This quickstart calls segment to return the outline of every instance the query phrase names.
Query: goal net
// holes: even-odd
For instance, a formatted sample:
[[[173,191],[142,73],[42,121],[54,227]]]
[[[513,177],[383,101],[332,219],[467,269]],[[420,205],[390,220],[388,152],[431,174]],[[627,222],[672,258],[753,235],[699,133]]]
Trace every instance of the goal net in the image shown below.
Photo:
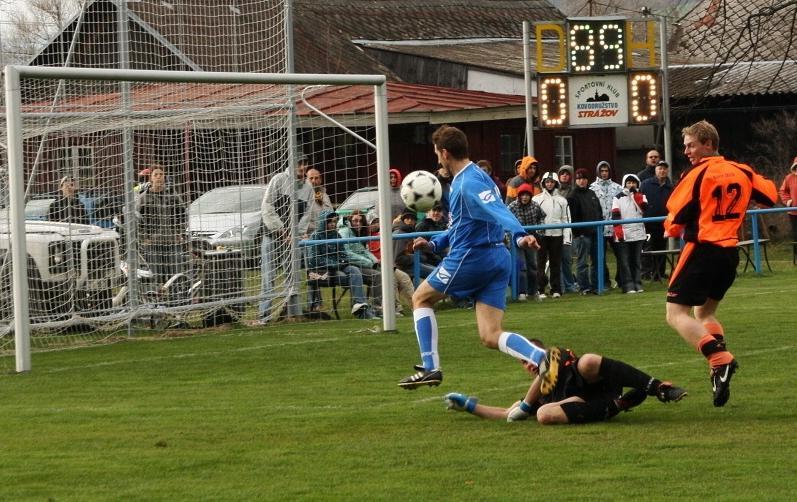
[[[327,289],[308,282],[307,246],[323,210],[337,206],[358,189],[377,186],[378,148],[375,98],[384,81],[382,76],[359,76],[133,71],[18,67],[21,122],[8,121],[9,136],[21,146],[20,193],[25,202],[25,233],[30,339],[33,349],[111,340],[132,328],[139,330],[209,326],[230,321],[271,322],[333,305]],[[0,346],[7,354],[13,345],[13,276],[11,212],[6,206],[0,216]],[[356,208],[366,212],[376,201],[369,198]],[[348,303],[340,307],[340,315],[351,316]],[[16,188],[7,178],[4,187]]]

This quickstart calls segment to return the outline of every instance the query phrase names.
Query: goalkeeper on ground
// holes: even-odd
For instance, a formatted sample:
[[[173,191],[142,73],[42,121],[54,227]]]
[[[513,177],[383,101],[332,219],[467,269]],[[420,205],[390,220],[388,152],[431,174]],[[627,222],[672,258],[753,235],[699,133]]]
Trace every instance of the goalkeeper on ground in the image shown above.
[[[552,392],[546,396],[540,394],[540,379],[532,365],[523,362],[525,369],[535,375],[532,384],[523,399],[506,408],[489,406],[478,403],[478,398],[458,393],[449,393],[443,397],[449,410],[466,411],[482,418],[498,420],[517,421],[536,416],[536,420],[543,425],[590,423],[608,420],[622,411],[627,411],[640,404],[649,396],[655,396],[662,402],[678,401],[688,394],[685,389],[676,387],[670,382],[659,380],[626,363],[595,354],[585,354],[579,358],[571,349],[560,348],[561,358],[558,380]],[[534,340],[535,345],[542,346],[541,342]],[[628,391],[623,394],[623,389],[628,387]]]

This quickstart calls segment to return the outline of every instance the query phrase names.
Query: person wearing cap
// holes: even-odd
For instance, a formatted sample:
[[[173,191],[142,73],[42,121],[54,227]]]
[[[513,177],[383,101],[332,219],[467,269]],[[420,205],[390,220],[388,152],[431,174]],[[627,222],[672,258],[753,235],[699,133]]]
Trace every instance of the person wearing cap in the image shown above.
[[[784,179],[779,189],[779,194],[783,204],[787,207],[797,207],[797,157],[794,157],[790,170]],[[795,253],[797,253],[797,211],[789,211],[788,213],[791,225],[792,239],[795,249]]]
[[[610,163],[606,161],[599,161],[596,167],[596,178],[590,185],[590,189],[596,193],[601,205],[604,221],[611,221],[612,202],[615,196],[622,191],[623,187],[619,184],[613,181],[613,171]],[[606,225],[603,227],[604,247],[605,252],[607,246],[611,248],[617,260],[618,257],[618,251],[616,243],[613,237],[612,225]],[[609,272],[606,257],[606,253],[604,252],[604,279],[605,283],[609,284]],[[616,287],[619,282],[619,268],[615,275],[615,281],[611,286]]]
[[[414,260],[413,239],[394,239],[394,260],[395,266],[409,275],[414,278]],[[394,225],[393,232],[394,235],[410,233],[416,232],[417,216],[414,211],[407,209],[400,216],[399,221]],[[429,258],[422,251],[420,265],[420,279],[427,277],[434,270],[436,263],[433,264],[429,262]],[[434,260],[439,262],[439,258],[435,256]]]
[[[655,169],[659,162],[661,158],[660,152],[656,149],[652,149],[647,152],[645,160],[645,167],[637,173],[637,177],[640,181],[640,183],[644,182],[646,179],[651,178],[655,176]]]
[[[529,184],[525,183],[518,187],[518,198],[510,203],[508,207],[518,220],[524,227],[543,224],[546,216],[544,212],[537,203],[532,200],[533,190]],[[537,279],[537,251],[532,248],[519,248],[518,254],[521,270],[518,288],[519,292],[518,299],[522,301],[526,300],[530,297],[536,301],[540,300],[538,292]],[[538,236],[534,234],[538,240]]]
[[[614,236],[618,249],[618,269],[620,273],[620,284],[624,293],[630,294],[643,292],[641,277],[641,254],[643,245],[646,240],[646,231],[643,222],[633,223],[615,224],[613,228]],[[614,197],[612,209],[612,220],[641,219],[648,204],[646,197],[639,190],[639,180],[635,174],[626,174],[623,178],[623,190]]]
[[[339,243],[338,224],[338,214],[331,210],[324,210],[319,215],[316,231],[311,235],[310,240],[317,241],[324,241],[324,243],[307,246],[306,256],[308,271],[320,276],[335,277],[341,284],[350,288],[352,306],[351,313],[356,318],[365,320],[375,318],[375,314],[366,299],[363,277],[360,267],[350,263],[346,255],[344,244]]]
[[[547,229],[540,232],[541,236],[539,240],[540,248],[538,252],[537,282],[540,298],[546,298],[545,291],[546,286],[550,283],[550,293],[552,298],[559,298],[562,293],[561,273],[562,249],[564,244],[570,245],[572,241],[572,229],[568,227]],[[543,176],[540,185],[542,189],[541,193],[533,197],[533,201],[537,203],[545,214],[545,225],[568,224],[572,221],[567,200],[558,193],[559,183],[557,174],[553,172],[546,172]],[[549,270],[550,280],[545,273],[545,266],[546,260],[549,264]]]
[[[77,196],[76,184],[74,179],[70,176],[64,176],[59,183],[59,189],[62,195],[50,205],[47,215],[47,220],[71,223],[84,224],[89,224],[88,214],[85,207]]]
[[[573,228],[573,244],[577,257],[577,270],[576,274],[581,294],[597,293],[597,268],[598,264],[596,239],[599,234],[594,226]],[[595,192],[589,188],[589,172],[585,169],[581,168],[575,171],[575,187],[568,199],[572,222],[591,222],[603,220],[601,205]]]
[[[644,212],[644,217],[650,217],[667,216],[666,204],[674,188],[669,176],[669,164],[661,159],[656,165],[655,176],[641,181],[640,191],[647,199],[648,205]],[[667,240],[664,236],[664,225],[662,220],[661,222],[645,222],[645,228],[650,237],[646,245],[646,250],[663,250],[667,248]],[[648,257],[642,257],[643,276],[652,277],[665,277],[665,259],[652,259]]]
[[[525,183],[530,185],[536,194],[540,192],[537,186],[539,182],[539,163],[535,157],[531,156],[526,156],[516,162],[515,166],[517,171],[517,175],[508,180],[506,184],[506,193],[505,204],[507,205],[517,198],[517,190],[519,186]]]

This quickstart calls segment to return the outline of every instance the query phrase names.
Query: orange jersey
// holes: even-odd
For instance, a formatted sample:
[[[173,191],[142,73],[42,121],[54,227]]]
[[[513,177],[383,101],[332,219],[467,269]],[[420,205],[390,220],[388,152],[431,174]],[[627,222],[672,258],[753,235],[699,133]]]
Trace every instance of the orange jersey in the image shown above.
[[[708,243],[723,247],[734,247],[738,241],[738,230],[744,220],[747,209],[751,200],[768,207],[774,205],[777,201],[778,193],[774,183],[755,172],[750,166],[725,160],[723,156],[714,156],[705,158],[683,177],[674,190],[667,202],[668,215],[664,223],[666,235],[677,238],[682,235],[685,241],[699,243]]]

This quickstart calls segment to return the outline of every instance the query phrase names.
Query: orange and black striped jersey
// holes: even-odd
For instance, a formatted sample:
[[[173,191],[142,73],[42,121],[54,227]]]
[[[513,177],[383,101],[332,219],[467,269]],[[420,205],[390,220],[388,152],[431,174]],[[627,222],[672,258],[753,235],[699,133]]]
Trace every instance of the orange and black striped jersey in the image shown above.
[[[772,181],[756,173],[751,167],[744,164],[729,161],[720,156],[706,157],[683,177],[675,188],[667,202],[668,215],[664,223],[666,235],[673,237],[683,236],[684,241],[699,243],[708,243],[723,247],[734,247],[738,241],[738,230],[743,222],[750,200],[767,207],[772,206],[777,202],[777,189]]]

